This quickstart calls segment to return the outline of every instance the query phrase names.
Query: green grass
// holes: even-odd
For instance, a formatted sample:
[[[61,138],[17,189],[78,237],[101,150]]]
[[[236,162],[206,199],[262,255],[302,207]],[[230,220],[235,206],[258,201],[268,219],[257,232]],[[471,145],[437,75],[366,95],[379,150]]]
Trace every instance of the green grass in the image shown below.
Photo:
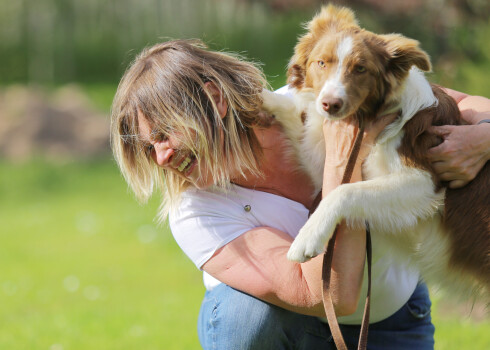
[[[0,234],[0,349],[73,350],[84,349],[199,349],[196,331],[197,314],[204,290],[200,273],[178,248],[166,227],[157,227],[153,221],[158,205],[158,197],[145,206],[140,206],[129,193],[113,162],[83,163],[52,165],[38,160],[24,164],[0,163],[0,220],[2,227]],[[449,318],[440,316],[438,310],[443,305],[441,300],[435,300],[436,349],[490,349],[489,321],[477,323],[453,316]]]
[[[479,305],[475,305],[473,310],[470,303],[463,305],[456,301],[448,295],[440,295],[443,293],[432,293],[433,309],[432,315],[436,330],[435,336],[436,344],[436,349],[443,350],[449,349],[460,350],[466,349],[477,350],[483,350],[490,349],[490,320],[485,306]]]
[[[117,84],[100,84],[82,84],[82,89],[87,95],[87,96],[97,109],[103,112],[108,113],[117,89]]]
[[[23,165],[0,164],[0,220],[2,224],[0,251],[0,349],[198,349],[196,323],[199,306],[204,291],[200,273],[176,246],[167,227],[157,227],[153,220],[158,204],[156,199],[145,207],[139,206],[127,192],[126,186],[113,163],[75,164],[56,166],[35,162]]]

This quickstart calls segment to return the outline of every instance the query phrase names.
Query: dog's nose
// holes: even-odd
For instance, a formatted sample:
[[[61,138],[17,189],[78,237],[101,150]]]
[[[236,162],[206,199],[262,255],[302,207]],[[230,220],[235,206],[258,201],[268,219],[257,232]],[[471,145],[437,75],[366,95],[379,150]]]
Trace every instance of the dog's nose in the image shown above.
[[[343,105],[343,100],[339,98],[324,98],[322,101],[323,109],[330,114],[335,114],[339,112]]]

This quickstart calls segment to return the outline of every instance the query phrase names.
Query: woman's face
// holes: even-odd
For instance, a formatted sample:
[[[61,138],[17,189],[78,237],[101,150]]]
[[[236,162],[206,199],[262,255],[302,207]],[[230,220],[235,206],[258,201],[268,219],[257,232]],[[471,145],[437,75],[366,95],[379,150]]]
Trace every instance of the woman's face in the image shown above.
[[[144,144],[144,149],[148,156],[152,158],[156,165],[160,167],[173,172],[189,181],[196,187],[200,189],[204,189],[214,184],[213,178],[203,161],[198,162],[190,150],[183,149],[182,146],[177,139],[176,135],[163,136],[158,136],[158,134],[153,132],[147,120],[141,112],[138,112],[139,136]]]

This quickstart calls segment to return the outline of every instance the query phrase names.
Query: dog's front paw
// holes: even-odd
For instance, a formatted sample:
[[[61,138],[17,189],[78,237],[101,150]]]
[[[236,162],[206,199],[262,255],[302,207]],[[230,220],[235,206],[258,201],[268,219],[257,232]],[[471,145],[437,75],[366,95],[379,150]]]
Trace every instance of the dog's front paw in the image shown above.
[[[341,220],[334,217],[335,216],[322,215],[321,210],[317,210],[300,230],[298,235],[293,242],[288,252],[287,257],[290,261],[304,262],[324,252],[325,245],[332,236],[337,224]]]
[[[323,230],[319,227],[308,223],[300,230],[298,235],[293,242],[288,252],[287,257],[290,261],[305,262],[325,251],[325,245],[333,233],[333,230]]]
[[[325,242],[320,237],[314,238],[312,234],[306,230],[302,229],[298,235],[293,242],[287,254],[288,260],[302,263],[309,260],[314,257],[320,254],[324,251]]]

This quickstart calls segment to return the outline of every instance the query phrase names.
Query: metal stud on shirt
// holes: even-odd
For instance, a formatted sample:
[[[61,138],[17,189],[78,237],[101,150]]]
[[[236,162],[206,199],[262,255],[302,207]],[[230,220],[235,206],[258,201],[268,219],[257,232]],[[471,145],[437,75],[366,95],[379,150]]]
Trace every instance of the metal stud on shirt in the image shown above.
[[[247,212],[250,212],[251,210],[251,206],[247,204],[247,205],[244,206],[244,210]]]

